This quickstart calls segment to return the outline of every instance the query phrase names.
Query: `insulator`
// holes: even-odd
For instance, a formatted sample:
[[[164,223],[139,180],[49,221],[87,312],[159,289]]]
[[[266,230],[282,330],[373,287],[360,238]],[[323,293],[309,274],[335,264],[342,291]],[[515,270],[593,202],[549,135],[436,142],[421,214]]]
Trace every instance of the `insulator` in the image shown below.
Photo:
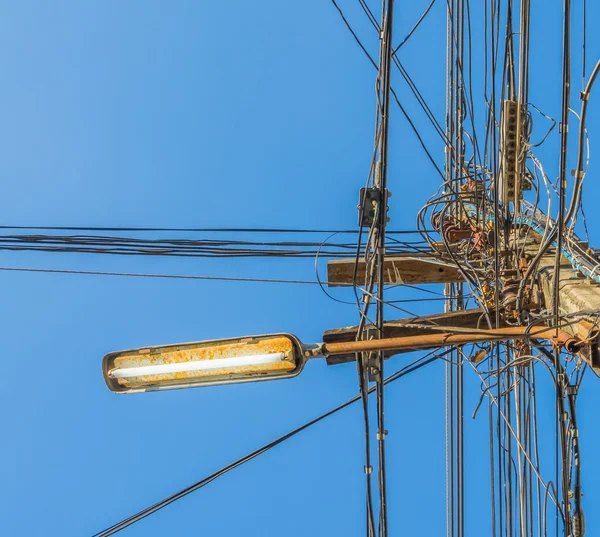
[[[584,515],[582,510],[573,514],[572,519],[572,529],[573,537],[584,537],[585,531],[585,520]]]

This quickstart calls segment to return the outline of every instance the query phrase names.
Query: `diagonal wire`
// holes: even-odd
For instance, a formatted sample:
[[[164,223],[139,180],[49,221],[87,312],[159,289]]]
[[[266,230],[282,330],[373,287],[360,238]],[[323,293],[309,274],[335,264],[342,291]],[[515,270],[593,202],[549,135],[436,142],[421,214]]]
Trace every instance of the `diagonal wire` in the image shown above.
[[[174,502],[207,485],[219,477],[266,452],[303,431],[360,400],[362,396],[358,395],[353,398],[267,444],[210,475],[161,501],[94,535],[91,537],[107,537],[116,533],[156,512]],[[427,354],[389,376],[384,382],[388,384],[397,380],[433,362],[451,351],[446,350],[433,356],[431,352]],[[375,387],[369,388],[369,394],[374,391]]]
[[[406,110],[402,105],[394,89],[392,87],[391,93],[401,112],[409,124],[420,144],[422,148],[425,152],[429,160],[436,170],[442,179],[446,178],[430,152],[414,123],[411,119]],[[331,0],[347,28],[372,65],[378,70],[377,64],[365,47],[355,32],[339,6],[335,0]]]
[[[307,280],[279,279],[258,278],[246,277],[228,277],[197,275],[186,275],[151,273],[138,273],[78,270],[60,269],[49,269],[18,267],[0,267],[0,271],[13,272],[45,273],[60,274],[94,275],[148,278],[155,278],[195,280],[242,282],[277,283],[286,284],[320,285],[330,283]],[[350,286],[353,284],[336,284],[335,285]]]
[[[426,17],[431,9],[435,5],[436,0],[432,0],[426,9],[413,27],[407,35],[393,51],[394,56],[400,48],[407,42],[423,21]]]

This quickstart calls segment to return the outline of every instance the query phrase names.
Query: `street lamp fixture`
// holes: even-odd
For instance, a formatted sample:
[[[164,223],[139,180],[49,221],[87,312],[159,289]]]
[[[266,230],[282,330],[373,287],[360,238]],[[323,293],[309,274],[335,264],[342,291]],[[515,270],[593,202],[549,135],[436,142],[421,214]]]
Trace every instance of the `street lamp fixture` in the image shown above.
[[[105,380],[110,390],[119,393],[130,393],[266,380],[294,377],[300,373],[306,361],[300,342],[289,333],[259,336],[143,348],[109,353],[103,359],[103,371]]]
[[[524,339],[545,340],[572,353],[577,353],[596,370],[600,371],[600,353],[598,349],[598,330],[583,320],[574,330],[588,334],[580,337],[556,328],[523,326],[484,330],[439,331],[435,330],[424,330],[425,334],[377,339],[303,345],[297,337],[287,333],[144,348],[109,353],[104,357],[103,366],[104,378],[111,391],[119,393],[130,393],[290,378],[299,375],[308,359],[346,354],[384,352],[386,358],[396,353],[424,349],[432,349],[455,345]]]

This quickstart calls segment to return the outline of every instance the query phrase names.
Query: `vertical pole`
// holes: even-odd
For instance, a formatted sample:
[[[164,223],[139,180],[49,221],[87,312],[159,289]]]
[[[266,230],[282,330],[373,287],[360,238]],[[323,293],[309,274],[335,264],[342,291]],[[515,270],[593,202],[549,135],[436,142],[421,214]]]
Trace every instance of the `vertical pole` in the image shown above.
[[[377,297],[376,320],[378,337],[384,337],[384,299],[385,233],[387,221],[387,202],[388,194],[387,187],[388,165],[389,125],[391,80],[391,65],[393,50],[392,36],[394,0],[383,0],[382,7],[382,19],[380,43],[380,62],[377,82],[378,90],[378,104],[381,119],[380,126],[380,135],[378,147],[378,166],[379,172],[376,176],[376,184],[380,193],[376,226],[377,232]],[[377,435],[379,463],[378,467],[380,500],[380,533],[382,537],[387,537],[388,532],[387,511],[385,461],[385,439],[386,433],[384,415],[384,352],[378,352],[377,357],[376,387],[377,401],[378,429]]]
[[[447,39],[446,62],[446,130],[445,165],[445,189],[447,193],[452,192],[453,187],[454,167],[455,155],[453,151],[454,125],[455,66],[454,55],[454,8],[455,0],[449,0],[447,6]],[[454,366],[455,352],[453,351],[449,354],[450,359],[446,364],[446,533],[447,537],[455,537],[455,521],[454,517],[455,509],[454,505],[455,493],[454,435],[455,429],[454,394]],[[444,287],[445,301],[445,313],[453,310],[452,298],[454,293],[454,286],[446,283]]]
[[[557,241],[553,287],[553,313],[555,326],[558,331],[560,319],[560,306],[559,290],[561,257],[563,238],[566,201],[567,179],[568,124],[570,103],[570,81],[571,77],[570,64],[570,50],[571,0],[564,0],[563,27],[563,52],[562,101],[560,159],[559,166],[559,211],[557,217]],[[570,509],[568,474],[565,464],[566,457],[564,411],[563,374],[560,359],[560,349],[555,349],[554,357],[557,382],[556,389],[557,442],[556,465],[556,481],[562,485],[558,489],[562,489],[562,502],[564,510],[564,520],[563,533],[566,537],[570,527]],[[556,530],[557,536],[559,529],[559,514],[557,505],[556,520]]]

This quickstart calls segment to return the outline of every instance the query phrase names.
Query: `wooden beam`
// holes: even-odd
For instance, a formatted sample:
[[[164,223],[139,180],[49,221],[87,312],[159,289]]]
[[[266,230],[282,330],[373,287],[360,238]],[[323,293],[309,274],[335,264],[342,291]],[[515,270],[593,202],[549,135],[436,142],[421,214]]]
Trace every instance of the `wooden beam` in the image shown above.
[[[465,281],[456,267],[437,262],[426,254],[415,257],[415,253],[404,256],[390,256],[385,258],[385,283],[394,285],[413,284],[455,283]],[[329,261],[327,265],[328,273],[328,285],[332,287],[342,285],[352,285],[355,263],[355,259],[349,260],[337,260]],[[357,284],[365,285],[365,260],[360,260],[357,269]]]
[[[459,311],[409,318],[386,322],[384,328],[386,337],[414,336],[434,332],[434,329],[420,328],[413,325],[429,325],[433,327],[445,327],[452,326],[468,329],[487,328],[483,311],[479,309],[471,309],[469,310]],[[358,326],[327,330],[323,335],[323,343],[329,343],[348,342],[356,340]],[[327,365],[335,365],[341,363],[351,362],[355,360],[355,355],[351,353],[327,357]],[[373,325],[367,325],[366,330],[374,330]],[[389,356],[397,353],[385,354]],[[504,323],[499,327],[505,327]]]

